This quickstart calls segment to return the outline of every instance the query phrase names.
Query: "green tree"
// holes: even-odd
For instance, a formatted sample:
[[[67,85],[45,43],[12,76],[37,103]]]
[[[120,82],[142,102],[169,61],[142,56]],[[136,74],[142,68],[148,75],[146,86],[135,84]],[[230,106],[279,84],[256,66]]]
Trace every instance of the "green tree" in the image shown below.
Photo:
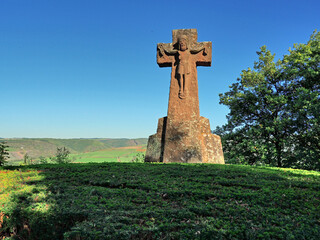
[[[240,158],[238,162],[243,162],[253,164],[259,159],[267,163],[281,167],[283,162],[286,145],[286,140],[290,132],[288,125],[289,121],[287,112],[285,111],[289,98],[284,86],[288,84],[282,73],[282,61],[273,62],[275,55],[270,52],[264,45],[258,53],[259,60],[254,63],[254,69],[243,70],[238,81],[230,86],[230,91],[220,95],[220,103],[226,105],[230,108],[230,112],[227,117],[229,122],[225,128],[226,134],[227,144],[230,144],[232,156],[240,153]]]
[[[319,91],[320,71],[320,36],[319,32],[314,32],[307,44],[295,44],[293,50],[289,49],[289,54],[276,62],[274,60],[274,55],[264,46],[257,52],[259,59],[254,65],[254,69],[243,70],[237,82],[231,85],[229,91],[220,95],[220,103],[229,107],[228,122],[224,127],[215,130],[222,136],[226,158],[229,162],[254,164],[258,161],[280,167],[298,167],[312,169],[320,169],[320,143],[319,139],[320,133],[320,95]]]
[[[63,163],[67,163],[71,162],[71,159],[69,158],[70,152],[66,147],[60,147],[62,148],[57,147],[57,149],[55,157],[52,158],[52,162],[53,161],[59,164]]]
[[[29,155],[28,154],[27,152],[24,156],[23,160],[24,162],[24,164],[30,164],[30,160],[31,160]]]
[[[5,144],[8,144],[5,142],[0,142],[0,166],[2,166],[6,163],[8,158],[9,158],[8,156],[9,154],[7,148],[9,147]]]
[[[291,104],[289,105],[294,128],[294,136],[295,142],[293,146],[295,151],[295,156],[292,156],[289,160],[290,166],[302,167],[308,169],[320,169],[320,32],[314,31],[307,44],[295,44],[293,49],[289,49],[289,54],[284,57],[284,71],[285,77],[291,81],[290,90],[293,93],[292,96]]]

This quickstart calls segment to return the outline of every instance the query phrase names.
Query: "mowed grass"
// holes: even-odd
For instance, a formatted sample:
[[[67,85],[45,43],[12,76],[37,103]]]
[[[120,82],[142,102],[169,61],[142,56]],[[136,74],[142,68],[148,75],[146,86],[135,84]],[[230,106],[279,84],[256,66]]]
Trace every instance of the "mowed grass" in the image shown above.
[[[320,173],[311,171],[232,165],[185,164],[99,163],[90,164],[36,165],[19,167],[7,167],[0,172],[0,179],[3,183],[0,187],[0,239],[11,236],[7,239],[62,239],[75,240],[106,239],[302,239],[320,240]]]
[[[108,149],[92,152],[83,153],[70,155],[71,158],[77,163],[84,163],[93,162],[97,163],[104,162],[131,162],[134,157],[139,153],[143,153],[147,150],[145,145],[142,146],[124,147]]]
[[[10,198],[11,198],[13,194],[21,194],[31,192],[35,186],[30,185],[25,183],[32,181],[39,180],[43,177],[38,174],[42,171],[23,169],[25,170],[18,169],[20,170],[0,170],[0,209],[5,210],[5,207],[8,207],[8,204],[10,204]],[[0,218],[1,216],[1,210],[0,212]],[[1,226],[1,221],[0,223],[0,228]]]

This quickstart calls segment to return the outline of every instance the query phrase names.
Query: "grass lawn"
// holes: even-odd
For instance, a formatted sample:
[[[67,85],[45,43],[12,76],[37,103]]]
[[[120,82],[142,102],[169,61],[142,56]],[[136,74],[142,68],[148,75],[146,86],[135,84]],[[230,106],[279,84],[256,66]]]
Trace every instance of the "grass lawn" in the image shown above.
[[[300,170],[232,165],[180,164],[103,163],[94,163],[90,164],[38,165],[2,168],[0,175],[0,238],[16,239],[129,239],[320,239],[320,173]]]

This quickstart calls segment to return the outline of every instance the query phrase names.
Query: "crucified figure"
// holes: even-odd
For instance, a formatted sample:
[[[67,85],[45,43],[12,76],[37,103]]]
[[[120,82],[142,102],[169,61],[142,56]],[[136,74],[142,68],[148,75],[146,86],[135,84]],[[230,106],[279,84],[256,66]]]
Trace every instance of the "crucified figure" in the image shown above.
[[[169,50],[165,48],[163,44],[159,44],[159,50],[161,55],[163,56],[166,54],[172,55],[176,55],[177,56],[177,60],[176,64],[177,66],[176,70],[176,74],[179,86],[179,91],[178,95],[180,99],[184,99],[186,97],[187,93],[187,86],[189,83],[189,75],[191,71],[190,72],[191,57],[190,59],[191,54],[196,54],[202,51],[204,55],[207,55],[205,47],[201,47],[198,49],[193,49],[189,48],[187,40],[187,36],[183,35],[181,35],[178,39],[178,49]]]

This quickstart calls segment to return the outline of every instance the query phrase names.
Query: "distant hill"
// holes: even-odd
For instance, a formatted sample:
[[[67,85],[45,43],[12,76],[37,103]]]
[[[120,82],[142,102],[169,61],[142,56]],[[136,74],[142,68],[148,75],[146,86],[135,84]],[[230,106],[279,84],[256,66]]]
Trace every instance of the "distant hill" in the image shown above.
[[[45,157],[52,156],[56,153],[57,147],[65,147],[69,149],[71,153],[80,153],[91,152],[99,150],[121,147],[134,146],[145,145],[147,142],[147,138],[129,139],[121,138],[123,139],[99,139],[101,138],[93,139],[62,139],[40,138],[21,138],[16,139],[1,139],[5,141],[9,147],[9,151],[10,157],[9,161],[20,161],[26,153],[33,159],[38,158],[41,156]]]

